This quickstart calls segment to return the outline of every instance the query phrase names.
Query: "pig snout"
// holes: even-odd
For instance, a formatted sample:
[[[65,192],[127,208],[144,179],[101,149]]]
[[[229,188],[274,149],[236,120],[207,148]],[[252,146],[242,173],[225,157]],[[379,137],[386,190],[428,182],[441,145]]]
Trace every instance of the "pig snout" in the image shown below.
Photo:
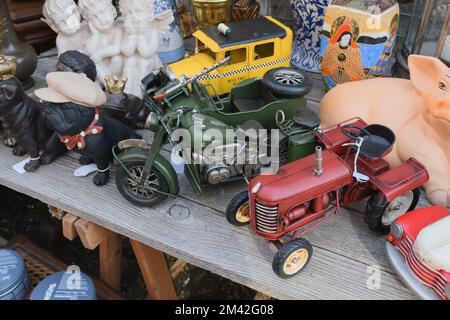
[[[450,96],[446,97],[439,98],[433,102],[432,103],[431,108],[431,112],[434,117],[442,119],[447,121],[450,122]]]

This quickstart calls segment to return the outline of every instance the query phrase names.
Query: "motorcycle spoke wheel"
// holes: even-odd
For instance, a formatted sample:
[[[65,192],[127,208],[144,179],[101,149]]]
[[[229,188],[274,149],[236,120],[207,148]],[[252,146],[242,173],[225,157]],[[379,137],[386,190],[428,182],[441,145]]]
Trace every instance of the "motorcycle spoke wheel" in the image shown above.
[[[139,184],[144,174],[144,170],[143,166],[135,166],[128,169],[130,174],[126,177],[126,181],[125,182],[128,189],[133,193],[139,197],[144,198],[152,198],[160,194],[156,191],[159,190],[160,184],[159,178],[155,172],[153,171],[150,172],[147,177],[143,184]]]

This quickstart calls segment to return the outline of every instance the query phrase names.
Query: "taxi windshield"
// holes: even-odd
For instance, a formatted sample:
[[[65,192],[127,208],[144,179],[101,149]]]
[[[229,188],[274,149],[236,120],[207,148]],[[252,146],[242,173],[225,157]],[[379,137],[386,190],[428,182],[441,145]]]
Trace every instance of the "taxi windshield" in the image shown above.
[[[214,52],[209,48],[204,43],[197,39],[197,50],[196,48],[197,53],[201,53],[205,54],[209,56],[215,61],[216,61],[216,53]]]

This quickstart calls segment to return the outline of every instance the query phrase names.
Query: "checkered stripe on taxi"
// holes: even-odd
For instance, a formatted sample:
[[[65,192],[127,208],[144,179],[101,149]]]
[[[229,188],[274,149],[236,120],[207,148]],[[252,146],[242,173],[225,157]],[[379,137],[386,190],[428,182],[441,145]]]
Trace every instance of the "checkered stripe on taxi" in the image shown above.
[[[267,67],[278,64],[284,62],[288,61],[291,59],[288,57],[282,59],[265,63],[249,67],[247,67],[220,74],[205,75],[199,78],[199,80],[210,80],[215,79],[222,78],[238,74],[243,72],[250,71]]]

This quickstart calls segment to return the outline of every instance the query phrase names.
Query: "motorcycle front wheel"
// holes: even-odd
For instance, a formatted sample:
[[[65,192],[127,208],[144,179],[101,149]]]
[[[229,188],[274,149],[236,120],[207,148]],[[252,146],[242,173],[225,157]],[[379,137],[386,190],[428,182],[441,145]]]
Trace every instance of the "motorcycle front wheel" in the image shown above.
[[[116,174],[116,185],[119,191],[125,199],[138,206],[149,207],[160,203],[166,199],[169,188],[168,182],[158,169],[154,166],[143,184],[139,184],[143,175],[144,170],[145,161],[130,161],[118,166]]]

